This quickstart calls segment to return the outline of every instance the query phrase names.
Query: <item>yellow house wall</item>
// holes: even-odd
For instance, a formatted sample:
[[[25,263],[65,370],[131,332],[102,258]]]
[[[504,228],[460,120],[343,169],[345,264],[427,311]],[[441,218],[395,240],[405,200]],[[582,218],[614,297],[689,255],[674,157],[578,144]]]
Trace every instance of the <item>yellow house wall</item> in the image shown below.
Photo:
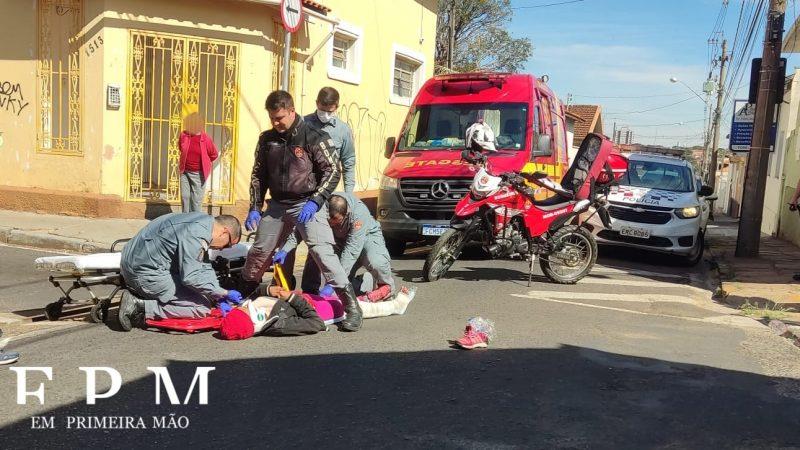
[[[245,201],[249,198],[248,185],[257,135],[269,127],[263,104],[267,94],[273,90],[272,70],[282,43],[275,43],[275,20],[279,17],[277,8],[253,2],[225,0],[168,1],[164,0],[84,0],[84,46],[81,50],[82,156],[36,154],[36,100],[37,16],[35,0],[0,0],[5,12],[0,21],[0,82],[18,83],[28,105],[19,114],[0,108],[0,165],[7,167],[0,179],[0,185],[125,196],[126,185],[129,57],[129,40],[131,29],[229,41],[239,43],[237,144],[234,171],[234,200]],[[424,54],[423,81],[432,75],[435,34],[435,0],[385,2],[381,0],[324,0],[324,4],[332,9],[330,16],[362,29],[363,49],[360,84],[352,84],[328,78],[329,45],[325,45],[305,66],[302,62],[329,35],[331,23],[310,17],[293,37],[293,90],[299,113],[313,113],[316,94],[322,86],[333,86],[341,92],[340,116],[352,126],[357,152],[357,190],[375,189],[387,160],[382,156],[386,137],[397,135],[409,107],[390,103],[393,55],[393,44]],[[109,83],[121,87],[121,106],[119,110],[106,109],[105,91]],[[87,57],[85,46],[102,38],[102,44]]]
[[[377,189],[382,171],[388,161],[383,155],[387,137],[398,135],[403,121],[408,111],[408,106],[390,103],[393,59],[393,45],[398,45],[425,55],[423,82],[433,75],[433,59],[435,44],[436,0],[408,1],[363,0],[356,2],[345,0],[325,0],[325,4],[333,9],[332,16],[363,30],[363,53],[361,82],[357,85],[328,78],[329,45],[324,46],[320,52],[313,57],[311,69],[303,68],[304,74],[303,81],[296,86],[296,90],[300,90],[300,108],[303,113],[315,112],[315,98],[320,87],[329,86],[336,88],[341,95],[339,116],[346,120],[353,130],[357,157],[356,190],[366,190]],[[308,26],[314,48],[330,31],[330,24],[318,22]]]
[[[55,189],[80,193],[99,193],[100,157],[98,134],[98,121],[89,119],[97,116],[96,106],[101,101],[100,94],[90,88],[100,82],[102,56],[96,53],[90,58],[81,58],[81,100],[83,111],[82,116],[80,146],[83,152],[82,156],[46,154],[37,152],[37,120],[38,104],[37,63],[38,51],[37,44],[38,18],[35,0],[1,0],[0,5],[4,12],[0,21],[0,82],[8,82],[7,86],[18,87],[24,99],[23,104],[28,104],[20,111],[13,111],[16,101],[10,107],[8,101],[0,110],[0,130],[2,137],[0,148],[0,167],[4,168],[0,177],[0,185],[18,187]],[[84,1],[84,16],[90,16],[100,1]],[[81,53],[85,51],[85,45],[80,48]]]

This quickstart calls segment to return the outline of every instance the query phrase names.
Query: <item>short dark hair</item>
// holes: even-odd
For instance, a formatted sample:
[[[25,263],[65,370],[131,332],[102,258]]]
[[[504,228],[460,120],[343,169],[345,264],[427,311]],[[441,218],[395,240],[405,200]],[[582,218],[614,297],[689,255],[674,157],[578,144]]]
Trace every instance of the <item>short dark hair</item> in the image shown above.
[[[230,215],[220,215],[215,217],[215,221],[220,225],[230,230],[231,234],[231,241],[239,241],[241,238],[241,225],[239,220],[237,217]]]
[[[348,207],[347,202],[345,198],[338,195],[332,195],[328,201],[329,211],[329,215],[346,215],[348,211]]]
[[[269,94],[266,100],[265,104],[265,108],[270,111],[277,111],[281,109],[286,109],[294,107],[294,103],[291,94],[285,91],[281,90],[276,90]]]
[[[331,87],[323,87],[319,92],[316,101],[322,105],[327,107],[334,105],[338,105],[340,97],[338,92],[335,88]]]

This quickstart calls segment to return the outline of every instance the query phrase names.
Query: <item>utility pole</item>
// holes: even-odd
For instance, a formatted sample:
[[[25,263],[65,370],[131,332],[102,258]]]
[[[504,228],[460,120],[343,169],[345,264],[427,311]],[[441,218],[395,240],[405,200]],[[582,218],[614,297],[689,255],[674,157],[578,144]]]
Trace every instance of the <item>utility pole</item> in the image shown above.
[[[717,102],[714,114],[712,144],[707,175],[707,184],[714,189],[716,188],[717,154],[719,143],[720,127],[722,111],[724,104],[725,86],[728,56],[726,52],[727,50],[727,41],[723,39],[722,46],[722,52],[720,58],[720,72],[717,93]]]
[[[757,257],[759,252],[761,227],[770,145],[771,126],[774,120],[776,107],[778,102],[777,95],[779,84],[785,82],[780,77],[780,56],[782,44],[786,0],[770,0],[770,5],[763,48],[762,63],[760,71],[756,103],[753,134],[745,177],[742,205],[735,256],[740,257]]]
[[[447,67],[452,70],[453,66],[454,58],[455,36],[455,1],[452,1],[448,19],[449,20],[448,33],[448,52]]]

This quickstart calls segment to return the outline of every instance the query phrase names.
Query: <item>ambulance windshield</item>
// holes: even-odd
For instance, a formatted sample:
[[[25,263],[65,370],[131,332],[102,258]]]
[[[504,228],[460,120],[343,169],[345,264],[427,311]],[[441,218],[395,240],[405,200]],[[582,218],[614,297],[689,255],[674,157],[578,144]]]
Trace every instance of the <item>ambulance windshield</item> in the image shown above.
[[[481,104],[445,104],[421,105],[412,110],[411,117],[400,139],[399,151],[438,149],[463,149],[465,145],[466,129],[481,117],[495,132],[495,145],[498,150],[525,150],[525,138],[527,130],[528,104],[522,103],[483,103]]]

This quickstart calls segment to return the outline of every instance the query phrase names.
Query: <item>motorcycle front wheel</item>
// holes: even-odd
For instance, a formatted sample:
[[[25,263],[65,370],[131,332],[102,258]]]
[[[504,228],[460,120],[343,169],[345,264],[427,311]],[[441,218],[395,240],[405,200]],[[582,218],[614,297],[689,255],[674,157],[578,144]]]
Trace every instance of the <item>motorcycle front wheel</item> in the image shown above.
[[[564,284],[574,284],[587,275],[591,270],[596,261],[598,251],[596,241],[593,235],[584,228],[574,225],[562,227],[551,238],[551,245],[557,250],[548,255],[544,255],[540,260],[540,267],[547,278],[555,283]]]
[[[449,229],[437,239],[426,259],[423,269],[423,276],[426,281],[432,282],[437,280],[447,273],[447,272],[458,258],[467,240],[467,232],[462,230]]]

